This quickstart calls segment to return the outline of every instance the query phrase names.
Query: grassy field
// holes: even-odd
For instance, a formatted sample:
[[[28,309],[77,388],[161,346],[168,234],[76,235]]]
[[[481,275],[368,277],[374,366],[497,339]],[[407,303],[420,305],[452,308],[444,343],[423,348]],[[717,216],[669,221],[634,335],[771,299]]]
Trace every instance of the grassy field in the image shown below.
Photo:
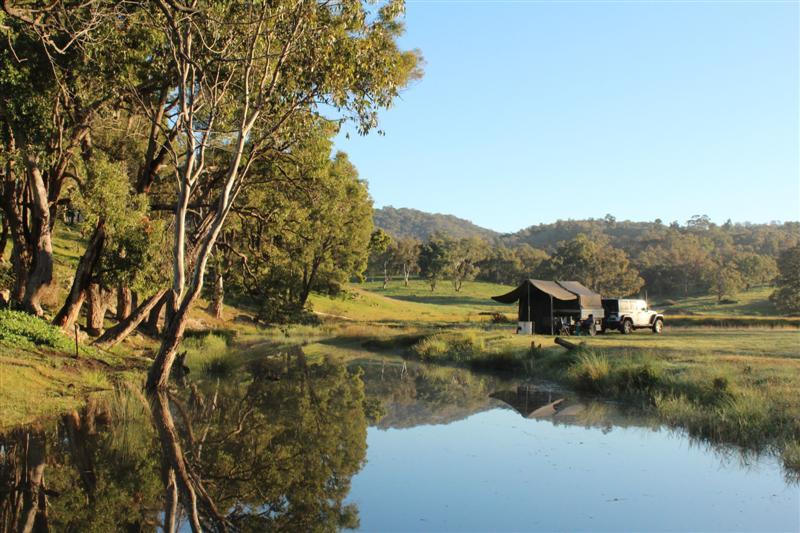
[[[222,375],[250,359],[287,346],[303,345],[308,355],[336,355],[343,358],[361,358],[367,354],[409,357],[436,364],[469,366],[480,370],[505,370],[558,381],[583,392],[636,402],[659,415],[664,422],[682,427],[702,437],[756,448],[769,447],[781,451],[788,466],[800,471],[800,324],[799,318],[776,317],[768,301],[769,288],[755,289],[737,297],[737,303],[717,305],[713,298],[693,298],[669,302],[666,333],[657,336],[645,330],[626,336],[617,333],[570,339],[583,344],[579,351],[567,352],[547,336],[515,336],[515,306],[498,305],[489,298],[507,292],[512,287],[476,282],[466,282],[459,293],[445,281],[433,292],[425,282],[413,279],[407,288],[400,280],[393,280],[385,290],[379,280],[351,286],[343,297],[312,296],[311,305],[322,321],[322,325],[256,326],[246,311],[228,305],[221,321],[206,313],[207,302],[200,301],[193,310],[184,347],[192,375]],[[73,357],[74,346],[65,334],[32,317],[0,315],[0,430],[44,416],[53,416],[79,405],[94,391],[110,389],[119,381],[140,383],[158,341],[136,334],[111,353],[83,347],[78,358]],[[79,233],[61,230],[55,242],[57,278],[49,311],[53,313],[69,283],[70,269],[81,253]],[[505,315],[510,322],[501,325],[492,321],[495,314]],[[692,327],[700,325],[749,326],[744,328]]]
[[[719,316],[756,316],[761,317],[774,316],[778,314],[773,304],[769,301],[769,297],[775,288],[765,286],[754,288],[748,291],[740,291],[732,300],[725,300],[725,303],[718,303],[716,296],[710,295],[677,299],[666,301],[670,305],[665,305],[664,300],[656,300],[651,304],[657,308],[663,310],[669,314],[684,315],[689,315],[693,314]]]
[[[435,291],[431,291],[429,285],[421,280],[411,280],[407,288],[401,280],[394,279],[385,290],[380,280],[359,284],[352,284],[347,295],[338,299],[314,294],[311,299],[314,310],[323,317],[381,323],[451,323],[488,322],[492,313],[502,314],[511,322],[516,320],[516,306],[495,303],[490,297],[508,292],[513,287],[481,282],[466,282],[460,292],[456,292],[449,282],[440,283]],[[800,328],[800,317],[779,316],[768,299],[772,289],[766,286],[741,293],[736,298],[737,303],[717,304],[714,296],[670,300],[667,307],[656,300],[652,307],[665,313],[667,325],[678,327],[747,328]]]
[[[448,282],[442,283],[438,286],[436,291],[431,291],[428,284],[420,280],[411,280],[407,288],[400,281],[394,280],[386,290],[382,289],[382,282],[372,282],[351,285],[349,294],[340,298],[333,298],[317,295],[312,296],[311,301],[314,311],[325,316],[330,316],[359,321],[380,322],[447,323],[488,321],[490,313],[508,313],[511,307],[496,303],[489,298],[494,295],[502,294],[509,291],[510,287],[500,285],[476,282],[466,282],[460,292],[456,292]]]

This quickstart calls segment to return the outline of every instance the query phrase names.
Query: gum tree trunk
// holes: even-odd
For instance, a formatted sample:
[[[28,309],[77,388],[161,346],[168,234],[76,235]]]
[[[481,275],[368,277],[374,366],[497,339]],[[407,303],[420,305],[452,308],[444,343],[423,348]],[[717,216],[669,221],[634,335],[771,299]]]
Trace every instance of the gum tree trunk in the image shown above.
[[[162,478],[167,495],[164,522],[164,530],[170,532],[175,531],[177,501],[181,502],[186,513],[189,526],[193,532],[203,531],[202,515],[211,530],[222,531],[227,530],[226,524],[214,503],[204,488],[199,478],[192,470],[190,463],[186,461],[178,434],[170,409],[168,396],[165,390],[150,395],[151,410],[154,424],[158,431],[162,454]]]
[[[124,320],[109,329],[95,341],[96,344],[108,348],[112,347],[123,340],[139,326],[142,321],[154,312],[156,317],[158,316],[158,309],[164,305],[167,289],[162,289],[146,300],[139,306]]]
[[[224,278],[219,267],[215,275],[215,280],[214,291],[211,310],[215,318],[220,319],[222,318],[224,301]]]
[[[35,157],[31,153],[26,153],[25,162],[28,178],[28,185],[30,192],[32,259],[32,269],[26,283],[23,306],[26,310],[39,316],[43,314],[40,303],[43,292],[52,281],[53,271],[53,256],[51,238],[51,216],[46,185]]]
[[[105,222],[101,219],[98,223],[84,253],[79,261],[70,291],[63,306],[54,319],[53,324],[62,328],[69,329],[79,316],[81,308],[85,300],[87,291],[91,282],[93,272],[102,251],[105,239]]]
[[[98,283],[91,283],[87,291],[87,316],[86,327],[87,333],[91,336],[99,336],[103,332],[104,320],[107,305],[106,296]]]
[[[130,316],[132,309],[132,294],[130,288],[122,284],[117,287],[117,298],[116,317],[119,322],[123,321]]]

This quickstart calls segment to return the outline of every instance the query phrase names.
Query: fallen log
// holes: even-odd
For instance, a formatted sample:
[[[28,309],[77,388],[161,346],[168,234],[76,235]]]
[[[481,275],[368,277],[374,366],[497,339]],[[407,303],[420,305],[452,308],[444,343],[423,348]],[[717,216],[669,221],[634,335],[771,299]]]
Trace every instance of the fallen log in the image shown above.
[[[579,348],[579,345],[576,344],[566,340],[561,337],[557,336],[554,341],[557,344],[569,350],[571,350]]]
[[[130,334],[148,315],[151,309],[157,305],[167,294],[167,289],[162,289],[142,303],[137,309],[124,320],[109,329],[93,343],[104,348],[108,348],[112,347],[120,342]]]

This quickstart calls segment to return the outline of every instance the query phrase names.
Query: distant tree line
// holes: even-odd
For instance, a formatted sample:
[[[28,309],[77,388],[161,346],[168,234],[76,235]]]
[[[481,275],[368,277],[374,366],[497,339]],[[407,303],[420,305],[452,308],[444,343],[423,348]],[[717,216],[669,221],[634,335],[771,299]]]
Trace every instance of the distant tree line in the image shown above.
[[[714,224],[705,216],[697,216],[683,224],[664,225],[661,221],[638,223],[617,221],[610,215],[601,220],[563,221],[529,228],[518,233],[488,240],[477,237],[455,238],[439,233],[424,241],[409,239],[390,240],[388,245],[370,258],[370,272],[376,272],[376,265],[381,265],[385,283],[399,272],[395,249],[402,243],[404,271],[417,274],[428,282],[433,291],[442,280],[451,281],[457,292],[465,280],[479,280],[513,285],[526,278],[574,279],[607,296],[628,296],[643,293],[665,297],[678,297],[712,294],[720,301],[742,290],[793,278],[782,269],[779,277],[779,264],[791,264],[789,250],[796,248],[800,239],[800,224],[793,222],[781,224]],[[787,298],[776,296],[776,302]]]

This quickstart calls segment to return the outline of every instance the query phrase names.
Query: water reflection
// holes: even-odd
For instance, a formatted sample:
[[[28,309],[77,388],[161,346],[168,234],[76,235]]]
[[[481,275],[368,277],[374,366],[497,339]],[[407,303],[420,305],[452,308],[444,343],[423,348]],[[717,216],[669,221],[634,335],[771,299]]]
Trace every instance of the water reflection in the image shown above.
[[[359,526],[356,506],[345,504],[352,476],[363,466],[366,452],[366,423],[362,380],[333,359],[309,364],[299,352],[276,359],[270,358],[252,365],[236,380],[193,385],[172,394],[161,394],[148,401],[136,391],[120,391],[114,398],[90,403],[86,408],[63,417],[54,427],[28,428],[9,433],[0,440],[0,522],[2,531],[62,531],[163,530],[260,531],[267,530],[328,531]]]
[[[421,509],[439,501],[445,506],[437,510],[443,528],[467,508],[447,508],[448,499],[462,492],[478,507],[508,506],[490,496],[511,486],[520,494],[529,494],[531,477],[559,486],[569,483],[585,484],[589,478],[576,469],[597,469],[609,463],[612,450],[627,446],[641,455],[644,444],[670,450],[668,439],[687,443],[684,436],[661,432],[655,441],[619,429],[610,441],[601,439],[615,428],[658,428],[656,422],[619,405],[588,401],[554,386],[448,368],[369,358],[348,363],[324,358],[307,359],[300,349],[250,363],[225,379],[194,379],[170,392],[147,399],[137,388],[122,389],[109,397],[95,398],[83,408],[66,414],[51,423],[22,428],[0,436],[0,531],[143,531],[162,530],[259,531],[331,531],[362,526],[382,529],[404,523],[411,529],[427,529],[423,523],[402,522],[420,511],[409,503],[418,497]],[[488,529],[504,529],[531,509],[524,506],[486,520]],[[698,459],[682,448],[671,452],[676,463]],[[621,470],[617,475],[633,484],[644,480],[637,472]],[[729,453],[717,446],[691,452],[704,456]],[[408,498],[407,507],[394,509],[397,498]],[[370,462],[365,470],[368,436],[370,440]],[[408,476],[408,487],[391,485]],[[490,488],[480,476],[497,479]],[[591,526],[591,522],[575,522],[576,527]],[[532,474],[519,475],[522,465]]]

